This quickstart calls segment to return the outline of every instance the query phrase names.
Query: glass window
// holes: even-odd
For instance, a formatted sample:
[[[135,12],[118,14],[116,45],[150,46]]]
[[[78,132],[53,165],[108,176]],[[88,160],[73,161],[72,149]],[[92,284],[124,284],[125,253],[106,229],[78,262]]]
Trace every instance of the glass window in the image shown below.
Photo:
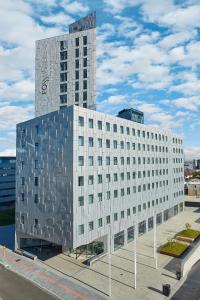
[[[21,179],[21,185],[24,185],[25,183],[25,178],[23,176]]]
[[[120,126],[120,133],[123,134],[124,132],[124,127],[122,126]]]
[[[98,121],[98,129],[101,130],[102,130],[102,121]]]
[[[84,197],[83,196],[79,196],[78,198],[78,202],[79,206],[84,206]]]
[[[99,218],[98,221],[98,227],[102,227],[102,218]]]
[[[75,93],[75,102],[79,102],[79,93]]]
[[[106,195],[107,200],[110,200],[111,193],[112,192],[108,191],[107,190]]]
[[[75,79],[78,80],[79,80],[79,70],[76,70],[75,73]]]
[[[38,218],[34,219],[34,226],[37,227],[38,227],[38,219],[36,219]]]
[[[83,56],[87,56],[87,47],[84,47],[83,50]]]
[[[114,139],[113,144],[114,149],[117,149],[117,140],[115,140]]]
[[[110,224],[110,215],[106,216],[106,223],[109,224]]]
[[[79,89],[79,82],[77,80],[75,83],[75,90],[78,91]]]
[[[84,69],[83,72],[83,78],[87,78],[87,69]]]
[[[94,143],[93,141],[93,137],[89,137],[88,139],[88,143],[89,147],[93,147]]]
[[[84,176],[79,176],[78,179],[78,186],[84,186]]]
[[[34,165],[35,169],[38,169],[38,160],[35,160],[35,167]]]
[[[87,58],[83,58],[83,67],[87,67]]]
[[[93,185],[94,181],[94,176],[93,175],[89,175],[88,178],[88,185]]]
[[[118,196],[118,190],[114,190],[114,198],[117,198]]]
[[[110,148],[110,140],[108,139],[106,139],[106,148]]]
[[[87,45],[87,36],[83,36],[83,45]]]
[[[102,184],[102,175],[98,175],[98,184]]]
[[[118,158],[116,157],[114,157],[114,165],[117,165],[118,163]]]
[[[89,166],[93,166],[93,156],[89,156],[88,159],[88,164]]]
[[[78,58],[79,56],[79,48],[75,49],[75,57]]]
[[[62,104],[67,103],[67,95],[66,94],[64,95],[60,95],[60,103]]]
[[[86,90],[87,88],[87,80],[83,80],[83,89]]]
[[[87,101],[87,91],[84,91],[83,94],[83,101]]]
[[[78,159],[78,165],[80,166],[84,166],[84,156],[79,156]]]
[[[67,51],[64,51],[60,53],[60,60],[62,61],[63,60],[67,60]]]
[[[67,73],[65,72],[66,73],[61,73],[60,76],[60,81],[63,82],[67,81]]]
[[[110,165],[110,157],[107,156],[106,159],[106,165]]]
[[[106,131],[110,131],[110,123],[106,122]]]
[[[113,132],[117,132],[117,124],[114,124],[113,127]]]
[[[93,119],[89,119],[89,128],[93,128]]]
[[[84,117],[80,116],[79,117],[79,126],[82,127],[84,126]]]
[[[60,64],[60,70],[62,71],[66,71],[67,69],[67,62],[63,62],[61,63]]]
[[[79,60],[76,59],[75,62],[75,66],[77,70],[79,67]]]
[[[94,200],[94,196],[95,195],[92,194],[88,195],[88,202],[89,204],[93,204]]]
[[[66,40],[62,41],[60,41],[60,49],[61,51],[67,49],[68,45],[68,41]]]
[[[91,221],[88,223],[89,231],[92,231],[94,228],[94,223],[95,222]]]
[[[98,156],[98,165],[101,166],[102,166],[102,156]]]
[[[114,221],[117,221],[118,219],[118,214],[116,213],[114,213]]]
[[[124,211],[121,211],[121,218],[124,218]]]
[[[84,224],[82,224],[78,226],[78,233],[79,235],[83,235],[84,233]]]
[[[24,198],[24,193],[21,193],[21,201],[24,201],[25,197]]]
[[[79,136],[79,146],[84,146],[84,137],[83,136]]]
[[[66,93],[67,91],[67,83],[63,84],[61,84],[60,87],[60,92],[62,93]]]
[[[101,202],[102,200],[102,193],[98,193],[98,201]]]
[[[110,174],[106,174],[106,178],[107,182],[110,182],[111,181],[111,177]]]
[[[75,43],[76,47],[79,47],[79,37],[78,37],[75,39]]]
[[[35,181],[34,179],[35,183],[35,186],[38,186],[39,181],[38,178],[39,177],[35,177]]]
[[[35,194],[34,199],[34,203],[36,203],[37,205],[38,201],[38,194]]]

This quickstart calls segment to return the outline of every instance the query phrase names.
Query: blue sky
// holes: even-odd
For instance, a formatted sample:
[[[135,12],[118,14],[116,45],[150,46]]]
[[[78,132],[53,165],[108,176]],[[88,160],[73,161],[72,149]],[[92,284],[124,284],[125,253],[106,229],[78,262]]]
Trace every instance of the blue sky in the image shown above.
[[[185,145],[185,153],[187,158],[200,158],[200,37],[200,0],[159,0],[79,0],[75,1],[67,0],[8,0],[0,2],[0,155],[9,155],[15,153],[15,124],[33,117],[34,89],[34,46],[35,40],[61,34],[68,31],[68,25],[93,10],[97,10],[97,109],[106,113],[115,114],[124,107],[133,107],[144,111],[146,123],[184,133]]]

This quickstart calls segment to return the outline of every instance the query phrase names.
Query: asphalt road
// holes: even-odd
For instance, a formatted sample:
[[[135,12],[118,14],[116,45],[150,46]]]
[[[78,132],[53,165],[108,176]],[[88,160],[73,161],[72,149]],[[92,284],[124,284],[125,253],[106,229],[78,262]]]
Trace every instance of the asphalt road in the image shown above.
[[[29,281],[6,269],[0,268],[0,300],[12,300],[41,300],[39,299],[46,300],[58,300],[58,298],[52,296],[47,293]]]
[[[188,275],[187,279],[181,287],[171,299],[172,300],[200,300],[200,260],[196,263]]]

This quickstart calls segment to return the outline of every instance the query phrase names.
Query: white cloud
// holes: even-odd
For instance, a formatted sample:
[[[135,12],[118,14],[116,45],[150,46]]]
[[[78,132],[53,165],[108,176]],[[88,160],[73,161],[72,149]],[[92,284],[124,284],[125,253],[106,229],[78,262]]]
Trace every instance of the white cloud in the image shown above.
[[[33,106],[28,106],[26,107],[10,105],[11,106],[6,106],[0,107],[0,130],[8,130],[15,129],[16,124],[24,121],[29,119],[33,117]]]
[[[81,14],[79,15],[85,14],[89,11],[89,7],[85,5],[78,1],[63,0],[60,2],[60,6],[63,7],[63,8],[67,13],[72,14]]]
[[[0,151],[0,156],[6,156],[7,157],[12,156],[16,156],[16,149],[14,148],[12,149],[6,149],[2,151]]]
[[[68,15],[67,15],[63,13],[58,13],[60,14],[46,16],[42,16],[41,19],[43,22],[51,24],[55,24],[64,26],[68,26],[70,24],[74,22],[74,19]]]
[[[200,148],[199,146],[195,146],[189,145],[191,146],[186,146],[184,150],[185,155],[185,159],[188,160],[196,159],[200,159]]]
[[[34,95],[34,88],[35,86],[33,81],[26,80],[22,80],[22,81],[15,82],[14,84],[10,85],[6,83],[0,82],[0,98],[2,98],[12,100],[29,100],[33,99]]]

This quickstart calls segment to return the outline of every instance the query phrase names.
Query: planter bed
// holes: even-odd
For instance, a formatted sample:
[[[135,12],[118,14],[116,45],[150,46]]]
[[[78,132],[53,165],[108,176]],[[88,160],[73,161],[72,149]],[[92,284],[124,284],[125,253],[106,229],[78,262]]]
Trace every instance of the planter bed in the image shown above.
[[[170,256],[176,257],[180,257],[188,248],[189,246],[186,244],[174,241],[175,242],[169,242],[164,245],[160,248],[160,253],[163,254]]]
[[[177,234],[177,238],[179,237],[189,239],[187,240],[191,240],[193,241],[200,236],[200,231],[192,229],[186,229],[182,231]]]

